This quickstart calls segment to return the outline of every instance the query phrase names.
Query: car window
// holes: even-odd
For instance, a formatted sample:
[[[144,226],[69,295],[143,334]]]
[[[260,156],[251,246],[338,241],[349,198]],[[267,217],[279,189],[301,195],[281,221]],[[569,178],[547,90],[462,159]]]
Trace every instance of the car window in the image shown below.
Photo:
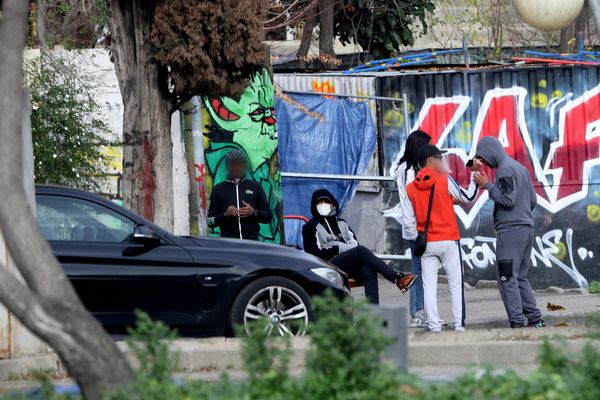
[[[133,221],[101,205],[90,201],[69,197],[46,195],[37,195],[36,199],[37,221],[40,229],[48,241],[75,241],[115,243],[131,242],[135,225]]]

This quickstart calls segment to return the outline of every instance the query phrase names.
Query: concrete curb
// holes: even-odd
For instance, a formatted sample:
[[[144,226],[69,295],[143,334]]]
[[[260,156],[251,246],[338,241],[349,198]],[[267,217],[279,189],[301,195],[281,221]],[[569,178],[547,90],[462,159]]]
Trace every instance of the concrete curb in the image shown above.
[[[446,331],[436,334],[413,329],[409,331],[409,368],[424,369],[438,368],[443,365],[464,367],[490,365],[500,368],[518,368],[524,365],[536,365],[539,346],[545,337],[559,337],[568,339],[567,348],[576,351],[580,350],[586,341],[585,337],[592,329],[584,326],[556,328],[552,327],[541,329],[504,329],[470,330],[463,332]],[[209,338],[207,339],[177,339],[172,346],[172,351],[177,352],[179,357],[178,374],[190,374],[217,375],[223,372],[228,372],[239,375],[243,368],[241,340],[233,338]],[[38,356],[0,361],[0,381],[12,381],[18,379],[31,379],[32,372],[39,370],[48,373],[54,377],[65,377],[66,373],[55,353],[50,353]],[[291,359],[290,370],[299,372],[304,366],[305,357],[310,348],[310,338],[293,338],[291,344],[294,355]],[[119,341],[118,345],[127,355],[130,360],[135,363],[125,342]]]
[[[42,355],[30,356],[13,359],[0,360],[0,381],[9,381],[21,379],[31,379],[36,372],[37,371],[59,377],[66,376],[66,371],[63,366],[58,357],[55,353],[48,353]]]

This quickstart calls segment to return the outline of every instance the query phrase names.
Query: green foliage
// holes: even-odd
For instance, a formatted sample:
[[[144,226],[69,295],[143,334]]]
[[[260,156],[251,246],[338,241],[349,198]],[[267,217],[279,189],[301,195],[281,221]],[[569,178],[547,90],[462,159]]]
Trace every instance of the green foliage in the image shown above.
[[[290,337],[273,337],[269,336],[262,321],[255,321],[256,327],[252,329],[252,337],[247,337],[242,329],[239,330],[240,336],[244,335],[243,346],[243,357],[245,369],[248,373],[247,387],[244,391],[248,399],[260,399],[283,400],[296,391],[294,384],[288,373],[289,362],[292,355]]]
[[[39,60],[26,62],[25,67],[25,82],[31,93],[32,109],[31,122],[34,156],[34,172],[36,182],[64,185],[90,190],[97,188],[98,184],[96,178],[104,172],[107,164],[100,147],[109,131],[107,124],[99,117],[99,105],[96,99],[97,84],[78,73],[78,66],[75,60],[66,56],[56,57],[45,53]]]
[[[306,399],[396,399],[398,384],[397,374],[388,365],[381,362],[383,351],[390,342],[384,335],[381,326],[381,321],[376,320],[370,315],[367,305],[361,302],[353,304],[350,299],[340,302],[331,295],[314,299],[315,310],[319,318],[310,331],[313,347],[307,356],[306,372],[302,392],[306,394]]]
[[[355,42],[377,59],[386,57],[398,51],[401,45],[413,45],[415,37],[414,31],[427,32],[427,13],[433,13],[436,4],[431,0],[406,0],[402,1],[390,0],[371,1],[367,0],[342,0],[336,10],[335,19],[335,33],[342,43]]]
[[[524,377],[510,371],[498,371],[490,368],[470,373],[450,383],[434,384],[423,388],[415,398],[421,400],[441,400],[460,399],[485,400],[491,399],[514,400],[594,400],[600,398],[600,352],[597,345],[589,341],[580,352],[569,352],[567,342],[563,340],[546,340],[541,347],[539,356],[540,368],[536,371]]]
[[[315,307],[319,320],[312,326],[311,335],[313,346],[307,357],[304,376],[292,379],[288,372],[292,352],[289,338],[275,338],[267,336],[262,329],[253,329],[253,336],[243,338],[243,356],[249,379],[233,382],[224,374],[219,383],[205,383],[198,381],[179,383],[171,378],[177,360],[168,351],[168,344],[176,334],[159,322],[154,322],[145,314],[139,312],[136,328],[131,331],[130,347],[140,363],[134,383],[129,387],[107,396],[107,400],[308,400],[367,399],[414,400],[593,400],[600,399],[600,353],[597,344],[590,342],[579,353],[568,352],[567,343],[547,340],[540,349],[540,368],[525,377],[510,371],[501,371],[488,368],[477,370],[447,383],[426,383],[415,377],[398,375],[386,364],[381,362],[381,356],[389,341],[382,334],[381,325],[370,316],[366,305],[362,303],[354,304],[349,300],[341,302],[330,295],[322,299],[314,299]],[[46,380],[38,398],[53,400],[63,400],[67,398],[53,394],[51,387]],[[13,400],[22,397],[8,396]]]
[[[589,289],[590,293],[595,294],[600,294],[600,282],[598,281],[592,281],[589,286]]]

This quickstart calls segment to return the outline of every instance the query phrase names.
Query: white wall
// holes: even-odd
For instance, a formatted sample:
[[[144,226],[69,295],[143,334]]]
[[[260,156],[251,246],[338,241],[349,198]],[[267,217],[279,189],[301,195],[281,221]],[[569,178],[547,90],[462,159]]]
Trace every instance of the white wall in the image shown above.
[[[102,49],[86,49],[74,51],[68,51],[60,49],[51,51],[53,55],[73,58],[79,66],[80,72],[98,85],[97,92],[97,99],[100,109],[100,116],[107,124],[110,130],[104,139],[113,143],[122,143],[123,129],[123,104],[116,74],[108,50]],[[184,146],[181,130],[179,112],[172,115],[171,135],[173,142],[173,164],[174,200],[175,204],[174,217],[175,222],[174,233],[179,234],[189,234],[189,216],[188,199],[189,185]],[[122,173],[122,148],[115,147],[117,155],[121,159],[114,162],[116,168],[111,168],[110,172]],[[117,194],[116,177],[102,189],[112,194]],[[30,50],[25,53],[27,58],[32,59],[40,56],[39,50]]]

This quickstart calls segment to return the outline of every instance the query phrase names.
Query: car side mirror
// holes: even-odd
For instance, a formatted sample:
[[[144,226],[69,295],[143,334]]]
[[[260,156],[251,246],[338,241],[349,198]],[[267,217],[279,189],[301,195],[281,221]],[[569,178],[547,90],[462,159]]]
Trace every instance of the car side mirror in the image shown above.
[[[135,243],[142,244],[146,246],[158,246],[160,243],[160,238],[155,234],[153,230],[148,227],[144,225],[136,225],[134,229],[133,236],[133,242]]]

